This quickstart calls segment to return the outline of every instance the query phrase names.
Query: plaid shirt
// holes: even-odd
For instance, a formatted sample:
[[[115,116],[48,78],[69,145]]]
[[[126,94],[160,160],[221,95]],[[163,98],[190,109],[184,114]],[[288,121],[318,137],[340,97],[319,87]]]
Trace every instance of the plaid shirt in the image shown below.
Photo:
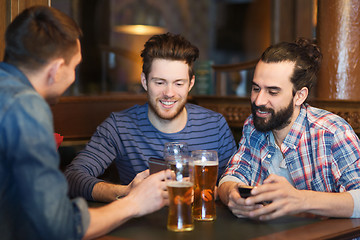
[[[327,111],[312,107],[307,104],[303,104],[301,108],[300,113],[283,143],[281,148],[285,159],[286,165],[296,188],[310,190],[326,192],[341,192],[360,188],[360,144],[359,139],[350,126],[345,120],[338,116]],[[254,127],[252,115],[246,121],[244,125],[243,132],[238,151],[233,155],[223,176],[223,181],[230,176],[238,178],[241,181],[249,185],[256,185],[260,184],[267,178],[269,174],[268,170],[275,152],[275,148],[269,143],[269,132],[265,133],[257,131]]]

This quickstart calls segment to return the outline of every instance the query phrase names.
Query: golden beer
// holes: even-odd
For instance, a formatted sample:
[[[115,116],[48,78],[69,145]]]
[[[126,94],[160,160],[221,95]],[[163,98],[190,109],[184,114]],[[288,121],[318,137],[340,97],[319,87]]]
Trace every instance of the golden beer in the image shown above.
[[[194,219],[198,220],[209,221],[216,219],[215,194],[214,192],[216,184],[218,171],[218,163],[214,161],[212,162],[210,161],[206,162],[198,161],[194,161],[195,174],[194,193],[194,207],[193,211]]]
[[[180,232],[185,231],[189,231],[193,230],[194,226],[192,210],[193,202],[193,182],[188,182],[168,181],[167,186],[169,197],[169,213],[168,217],[167,228],[172,231]]]

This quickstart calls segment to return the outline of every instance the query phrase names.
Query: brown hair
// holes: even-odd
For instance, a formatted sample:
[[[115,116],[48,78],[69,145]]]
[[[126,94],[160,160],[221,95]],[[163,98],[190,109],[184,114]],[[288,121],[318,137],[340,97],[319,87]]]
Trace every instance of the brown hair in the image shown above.
[[[193,45],[187,40],[182,36],[178,34],[174,34],[167,32],[169,33],[158,35],[154,35],[145,43],[144,48],[141,53],[141,57],[143,58],[143,65],[142,69],[147,80],[149,74],[151,70],[151,66],[154,59],[161,59],[176,60],[185,61],[189,68],[189,74],[190,80],[194,74],[194,62],[199,56],[199,51],[197,47]]]
[[[292,76],[291,81],[294,87],[293,94],[304,87],[306,87],[310,90],[313,86],[317,79],[317,75],[319,71],[322,57],[319,47],[315,43],[315,41],[303,38],[298,38],[294,43],[284,42],[271,46],[265,50],[260,59],[262,61],[268,63],[286,62],[286,61],[295,63],[294,71]]]
[[[69,63],[72,57],[77,52],[77,41],[82,34],[80,29],[73,19],[60,11],[50,7],[42,6],[35,6],[24,10],[20,15],[19,14],[8,27],[6,31],[5,38],[6,43],[5,50],[4,61],[12,64],[30,69],[36,70],[40,68],[50,60],[59,57],[64,58],[65,62]]]

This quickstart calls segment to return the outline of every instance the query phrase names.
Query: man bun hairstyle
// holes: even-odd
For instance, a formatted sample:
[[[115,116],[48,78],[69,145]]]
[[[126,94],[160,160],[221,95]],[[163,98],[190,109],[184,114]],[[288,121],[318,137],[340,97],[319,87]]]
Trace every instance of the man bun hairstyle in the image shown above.
[[[311,40],[303,38],[298,38],[295,42],[291,43],[287,42],[282,42],[271,46],[265,50],[260,59],[262,61],[267,63],[291,62],[295,63],[294,71],[291,77],[291,81],[294,87],[293,94],[304,87],[306,87],[310,90],[315,84],[317,80],[317,75],[319,71],[322,59],[322,55],[319,48],[316,44],[314,40]]]

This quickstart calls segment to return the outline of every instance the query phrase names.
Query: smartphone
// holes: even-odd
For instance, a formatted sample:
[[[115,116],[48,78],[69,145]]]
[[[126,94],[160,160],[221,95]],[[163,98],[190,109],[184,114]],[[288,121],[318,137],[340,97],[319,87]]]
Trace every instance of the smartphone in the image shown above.
[[[166,170],[167,166],[165,160],[161,158],[151,157],[150,157],[148,161],[149,164],[150,174],[153,174],[163,170]]]
[[[242,185],[238,187],[239,192],[241,197],[243,198],[247,198],[247,197],[251,196],[251,191],[254,187],[252,186]]]
[[[250,197],[251,195],[251,190],[255,187],[253,186],[242,185],[238,187],[239,192],[241,197],[244,198]],[[259,202],[259,204],[261,204],[266,205],[271,203],[271,201],[262,201],[264,202]]]

